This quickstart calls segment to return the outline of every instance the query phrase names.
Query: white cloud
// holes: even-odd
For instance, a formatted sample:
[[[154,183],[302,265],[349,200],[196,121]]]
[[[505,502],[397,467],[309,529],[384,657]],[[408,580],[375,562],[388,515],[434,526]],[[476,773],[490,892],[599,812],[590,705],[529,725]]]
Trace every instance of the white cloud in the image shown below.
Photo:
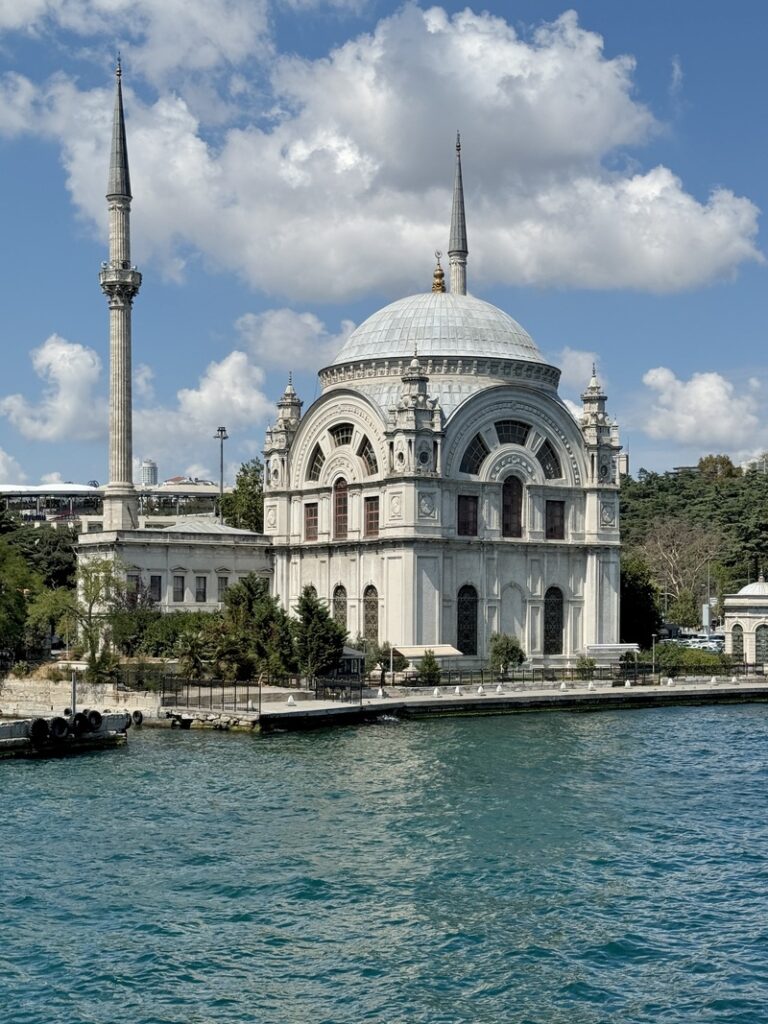
[[[730,451],[754,445],[757,433],[762,433],[757,413],[759,406],[752,387],[748,394],[737,394],[734,384],[717,372],[694,373],[688,380],[680,380],[669,368],[657,367],[646,372],[642,381],[653,394],[651,408],[644,426],[645,433],[654,438],[677,443],[694,445],[703,450],[710,445],[721,446]]]
[[[169,276],[181,277],[188,253],[199,251],[216,267],[240,273],[254,288],[299,299],[341,300],[371,292],[401,294],[429,288],[433,249],[446,248],[455,128],[463,125],[470,251],[470,288],[495,283],[675,291],[732,275],[742,262],[762,259],[755,246],[758,209],[722,187],[700,202],[668,168],[620,170],[624,148],[642,146],[658,129],[653,115],[634,96],[632,57],[605,58],[601,36],[582,29],[572,11],[524,39],[502,19],[466,9],[450,17],[443,9],[407,6],[319,60],[274,56],[263,65],[271,87],[260,93],[235,32],[216,25],[211,49],[199,40],[230,9],[242,18],[250,7],[242,0],[194,0],[189,25],[181,25],[178,63],[196,39],[197,82],[162,92],[150,107],[126,89],[134,193],[134,235],[138,259],[156,258]],[[108,88],[81,92],[73,82],[59,76],[40,87],[12,74],[2,82],[0,132],[38,131],[60,142],[73,200],[105,237],[106,209],[103,196],[112,103]],[[168,4],[168,18],[157,0],[142,0],[137,11],[154,80],[161,80],[171,58],[149,58],[156,51],[168,55],[167,34],[181,0]],[[217,103],[198,99],[207,90],[240,114],[237,126],[210,137],[202,120]],[[124,0],[73,3],[80,31],[98,32],[82,11],[104,19],[107,8],[126,13]],[[240,69],[222,85],[214,70],[228,62]],[[48,0],[60,20],[67,0]],[[247,40],[258,29],[249,22],[240,34]]]
[[[95,351],[80,344],[70,342],[54,333],[42,345],[31,352],[33,368],[43,383],[43,392],[38,402],[32,402],[18,393],[0,399],[0,415],[4,415],[24,437],[39,441],[84,440],[102,439],[106,434],[107,412],[105,399],[96,393],[101,371],[101,360]]]
[[[180,472],[187,472],[190,466],[206,471],[195,475],[211,476],[206,467],[218,459],[218,443],[213,436],[218,426],[225,425],[231,439],[224,445],[238,447],[243,441],[243,434],[256,430],[261,431],[274,414],[274,405],[263,392],[264,373],[250,361],[246,353],[235,350],[218,362],[211,362],[199,379],[197,387],[180,389],[177,393],[175,406],[157,405],[134,409],[134,449],[144,457],[150,457],[162,464],[161,473],[164,478]]]
[[[10,484],[23,483],[27,478],[17,460],[3,449],[0,447],[0,483],[5,484]]]
[[[133,375],[133,393],[134,397],[145,401],[151,401],[154,396],[153,380],[155,375],[153,369],[148,365],[144,363],[140,363],[135,367]]]
[[[598,366],[599,358],[596,352],[590,351],[573,349],[566,346],[552,357],[553,364],[561,369],[561,386],[580,392],[584,391],[591,379],[593,366]],[[604,388],[607,382],[602,373],[597,373],[601,384]]]
[[[354,323],[348,320],[343,321],[339,334],[330,334],[321,320],[313,312],[298,313],[286,308],[268,310],[260,314],[246,313],[234,323],[244,345],[248,347],[262,365],[290,370],[318,369],[332,362],[353,329]]]

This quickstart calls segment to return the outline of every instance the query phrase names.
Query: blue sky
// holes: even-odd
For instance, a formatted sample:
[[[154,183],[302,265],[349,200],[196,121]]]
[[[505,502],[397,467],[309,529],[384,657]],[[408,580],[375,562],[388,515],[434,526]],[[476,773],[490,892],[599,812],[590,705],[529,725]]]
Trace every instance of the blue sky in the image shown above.
[[[594,0],[572,8],[545,0],[466,7],[337,0],[28,0],[0,5],[0,222],[3,226],[0,397],[0,482],[105,479],[107,310],[96,279],[106,248],[106,178],[115,50],[122,50],[133,192],[133,255],[145,278],[134,308],[135,456],[156,458],[162,478],[183,472],[211,476],[217,464],[216,426],[228,426],[228,474],[259,449],[290,368],[306,405],[317,396],[316,370],[329,361],[350,329],[386,302],[430,287],[434,248],[446,248],[456,127],[462,130],[470,251],[469,290],[512,313],[563,372],[562,395],[575,401],[596,359],[633,465],[662,470],[717,450],[740,460],[768,448],[764,338],[766,300],[763,225],[768,169],[762,111],[768,76],[763,50],[768,10],[757,2]]]

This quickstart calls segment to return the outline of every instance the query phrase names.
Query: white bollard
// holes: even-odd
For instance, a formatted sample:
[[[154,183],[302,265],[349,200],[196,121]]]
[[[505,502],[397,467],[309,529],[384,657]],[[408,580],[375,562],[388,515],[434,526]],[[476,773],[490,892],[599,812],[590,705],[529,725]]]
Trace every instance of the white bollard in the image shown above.
[[[496,692],[497,694],[501,694],[505,691],[503,691],[503,687],[501,683],[499,683],[496,688]]]
[[[433,691],[433,697],[440,697],[440,692],[439,687],[435,686],[434,690]]]
[[[486,693],[482,684],[480,684],[477,689],[477,694],[479,695],[483,695]]]
[[[461,687],[457,685],[454,691],[455,695],[460,695],[462,694]]]
[[[567,686],[565,682],[563,680],[560,685],[560,689],[561,691],[565,691],[567,690]]]
[[[674,681],[672,678],[668,678],[667,681],[667,686],[669,687],[673,687],[674,685]]]
[[[630,680],[626,680],[624,686],[625,684],[625,688],[629,688],[632,685]]]
[[[294,695],[289,695],[288,699],[287,700],[287,705],[290,706],[295,706],[296,702],[293,696]]]
[[[385,698],[385,692],[384,694],[383,688],[380,687],[377,692],[377,696],[380,700],[381,699]]]
[[[587,688],[590,691],[595,691],[595,687],[594,682],[590,681]]]
[[[730,681],[731,681],[732,684],[736,684],[738,681],[736,676],[732,676]]]

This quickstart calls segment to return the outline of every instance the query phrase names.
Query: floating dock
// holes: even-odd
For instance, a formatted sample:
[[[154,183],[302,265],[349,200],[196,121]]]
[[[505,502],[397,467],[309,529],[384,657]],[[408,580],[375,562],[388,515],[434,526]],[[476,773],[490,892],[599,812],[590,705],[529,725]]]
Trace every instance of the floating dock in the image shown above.
[[[86,710],[69,716],[40,717],[0,723],[0,759],[64,757],[97,750],[109,749],[125,745],[127,741],[127,731],[134,720],[129,712],[107,713]]]

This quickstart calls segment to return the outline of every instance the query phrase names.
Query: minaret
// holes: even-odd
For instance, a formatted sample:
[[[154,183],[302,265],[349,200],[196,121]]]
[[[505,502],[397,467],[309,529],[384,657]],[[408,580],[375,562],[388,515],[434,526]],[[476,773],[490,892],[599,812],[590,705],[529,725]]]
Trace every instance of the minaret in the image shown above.
[[[450,289],[453,294],[466,295],[466,268],[468,252],[463,189],[461,162],[461,149],[460,136],[457,131],[456,152],[456,164],[448,254],[450,270]]]
[[[141,275],[130,263],[130,218],[131,194],[121,84],[121,66],[118,58],[116,73],[116,86],[107,198],[109,214],[109,261],[103,264],[99,277],[101,287],[108,300],[110,315],[110,404],[109,427],[109,479],[103,503],[103,531],[134,529],[138,528],[138,506],[133,481],[132,450],[131,322],[132,302],[141,285]]]

